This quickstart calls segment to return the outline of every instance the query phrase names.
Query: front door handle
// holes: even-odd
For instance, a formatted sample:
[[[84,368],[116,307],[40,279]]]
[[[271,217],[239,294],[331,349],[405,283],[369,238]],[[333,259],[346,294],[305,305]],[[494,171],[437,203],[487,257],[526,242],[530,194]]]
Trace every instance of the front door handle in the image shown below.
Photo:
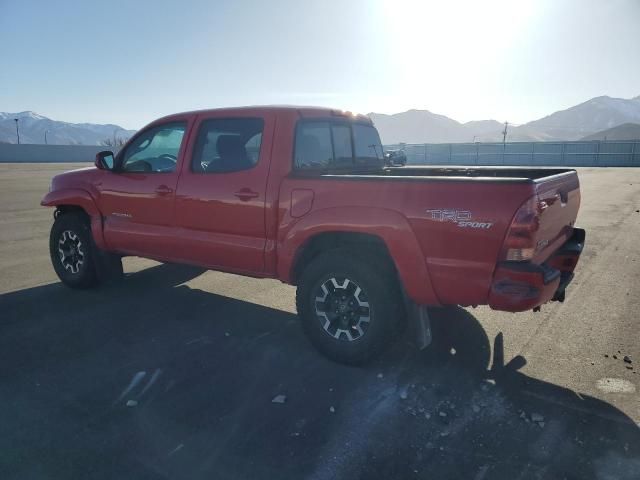
[[[169,187],[166,185],[160,185],[160,186],[156,188],[155,192],[159,195],[168,195],[172,193],[173,193],[173,189]]]
[[[244,188],[240,190],[235,192],[234,195],[240,199],[241,201],[245,201],[245,202],[258,197],[259,193],[252,190],[248,188]]]

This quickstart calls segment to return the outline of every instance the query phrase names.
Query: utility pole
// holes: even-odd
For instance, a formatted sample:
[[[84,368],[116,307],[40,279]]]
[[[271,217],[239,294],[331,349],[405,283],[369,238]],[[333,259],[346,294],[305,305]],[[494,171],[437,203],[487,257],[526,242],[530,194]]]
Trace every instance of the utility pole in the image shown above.
[[[17,140],[17,144],[20,144],[19,128],[18,125],[19,120],[18,118],[14,118],[14,120],[16,123],[16,128]]]
[[[505,124],[504,129],[502,133],[503,133],[503,144],[507,143],[506,142],[507,131],[509,122],[507,121],[505,121],[504,126]]]

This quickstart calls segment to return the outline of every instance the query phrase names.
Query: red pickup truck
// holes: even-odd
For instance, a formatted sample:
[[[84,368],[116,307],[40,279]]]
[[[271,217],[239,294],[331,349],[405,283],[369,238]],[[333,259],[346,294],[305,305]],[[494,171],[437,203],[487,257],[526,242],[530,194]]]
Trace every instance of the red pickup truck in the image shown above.
[[[111,274],[122,274],[121,256],[133,255],[256,277],[275,278],[297,287],[296,304],[303,326],[313,345],[333,360],[360,364],[380,352],[409,317],[426,345],[430,339],[427,307],[449,305],[473,306],[487,304],[494,309],[513,312],[534,309],[551,300],[562,300],[583,247],[584,230],[574,227],[581,197],[576,171],[566,169],[387,166],[378,133],[369,118],[320,107],[247,107],[189,112],[164,117],[141,129],[115,156],[107,151],[97,154],[94,167],[56,175],[42,205],[56,207],[50,239],[51,261],[61,281],[74,288],[92,287]]]

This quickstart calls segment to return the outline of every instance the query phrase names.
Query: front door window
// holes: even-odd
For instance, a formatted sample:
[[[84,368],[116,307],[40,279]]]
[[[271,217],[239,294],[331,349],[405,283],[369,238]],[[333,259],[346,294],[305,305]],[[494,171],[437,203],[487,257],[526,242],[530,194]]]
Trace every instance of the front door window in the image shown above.
[[[123,153],[121,169],[125,172],[164,173],[175,172],[178,156],[186,128],[186,122],[175,122],[154,127],[144,132],[133,140]]]

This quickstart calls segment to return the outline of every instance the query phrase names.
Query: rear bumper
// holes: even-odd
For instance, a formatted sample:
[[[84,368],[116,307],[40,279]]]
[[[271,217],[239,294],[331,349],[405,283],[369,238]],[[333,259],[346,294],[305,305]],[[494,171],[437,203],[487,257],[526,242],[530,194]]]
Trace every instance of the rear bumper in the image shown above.
[[[585,230],[574,227],[573,233],[569,240],[545,262],[541,266],[527,262],[503,262],[499,264],[495,272],[489,296],[489,304],[492,309],[505,311],[516,312],[530,310],[550,301],[564,301],[566,288],[573,278],[573,273],[583,249],[585,237]]]

